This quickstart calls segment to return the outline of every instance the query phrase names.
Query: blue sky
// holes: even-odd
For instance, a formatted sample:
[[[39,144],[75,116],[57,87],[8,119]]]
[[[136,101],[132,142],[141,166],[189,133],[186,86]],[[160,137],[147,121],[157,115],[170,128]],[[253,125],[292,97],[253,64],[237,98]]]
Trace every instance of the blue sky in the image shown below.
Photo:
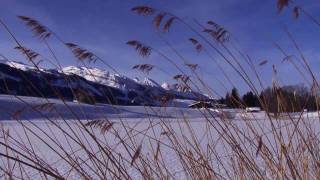
[[[54,0],[1,0],[1,7],[0,16],[8,25],[25,46],[34,49],[50,59],[50,54],[43,44],[36,39],[30,31],[15,16],[24,15],[36,19],[51,29],[66,41],[76,43],[92,51],[114,66],[122,73],[130,77],[145,77],[142,73],[132,70],[131,67],[136,64],[147,63],[153,64],[168,72],[170,76],[156,70],[150,73],[149,77],[161,83],[166,81],[173,82],[171,77],[179,72],[174,67],[155,54],[147,59],[143,59],[129,47],[125,43],[129,40],[136,39],[164,52],[179,63],[179,59],[162,41],[159,37],[159,32],[152,27],[152,18],[143,17],[130,12],[131,8],[138,5],[146,5],[170,12],[184,19],[192,25],[195,19],[202,23],[212,20],[224,26],[232,35],[234,40],[242,50],[250,55],[256,65],[264,59],[270,62],[266,65],[257,69],[267,85],[271,83],[271,65],[276,64],[282,84],[296,84],[304,81],[291,65],[281,63],[283,56],[275,47],[273,43],[278,43],[290,54],[298,54],[285,33],[286,28],[292,33],[316,72],[320,64],[319,43],[320,27],[312,23],[304,16],[297,20],[293,19],[291,11],[287,9],[279,15],[276,6],[276,0],[259,1],[255,0],[166,0]],[[226,89],[231,89],[231,85],[227,83],[220,70],[206,55],[196,53],[187,39],[196,36],[176,22],[169,33],[163,35],[189,62],[199,64],[199,73],[211,87],[221,94],[225,93]],[[3,29],[0,29],[0,53],[11,59],[27,63],[23,57],[13,49],[15,45]],[[62,46],[58,41],[49,40],[63,66],[74,65],[79,65],[68,49]],[[239,89],[241,93],[245,92],[248,88],[232,69],[213,53],[211,54],[221,62],[224,69],[230,76]],[[315,17],[320,19],[319,2],[314,0],[296,1]],[[108,68],[98,63],[91,66],[102,68]],[[50,67],[47,63],[42,65]]]

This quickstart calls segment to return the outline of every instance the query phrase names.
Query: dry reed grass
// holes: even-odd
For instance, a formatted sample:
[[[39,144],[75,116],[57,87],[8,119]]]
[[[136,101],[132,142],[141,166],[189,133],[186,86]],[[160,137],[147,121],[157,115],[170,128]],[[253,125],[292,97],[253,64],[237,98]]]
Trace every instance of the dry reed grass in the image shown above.
[[[268,103],[259,97],[259,101],[267,113],[263,122],[257,118],[249,119],[242,117],[238,123],[224,117],[218,117],[209,109],[198,110],[202,117],[203,134],[199,134],[196,123],[184,115],[181,119],[175,119],[174,123],[170,122],[162,115],[166,113],[166,103],[175,97],[161,97],[163,108],[144,107],[147,115],[144,125],[141,129],[141,122],[129,123],[120,116],[116,120],[111,121],[107,116],[103,119],[85,121],[80,119],[77,114],[63,99],[65,110],[73,115],[74,121],[67,121],[52,102],[44,96],[45,103],[34,106],[21,98],[16,96],[25,106],[42,115],[43,119],[47,120],[46,125],[49,131],[45,131],[36,122],[30,121],[26,123],[18,119],[25,112],[26,108],[17,109],[11,116],[21,127],[24,137],[13,136],[9,130],[1,124],[0,142],[1,148],[0,155],[5,165],[0,167],[1,172],[0,176],[10,179],[31,179],[35,177],[27,171],[32,169],[39,178],[69,179],[74,174],[83,179],[135,179],[130,173],[133,168],[142,179],[175,179],[179,177],[189,179],[316,179],[320,177],[319,168],[320,164],[318,132],[313,127],[315,123],[319,123],[319,119],[310,119],[303,117],[302,111],[296,119],[285,111],[286,102],[279,88],[278,76],[275,65],[273,67],[273,91],[276,95],[280,113],[287,115],[287,120],[282,120],[277,116],[271,117],[268,108]],[[259,89],[264,87],[253,63],[250,57],[234,54],[239,51],[232,46],[233,38],[227,30],[212,21],[207,22],[208,28],[197,23],[200,31],[180,18],[169,13],[145,6],[132,7],[132,11],[145,16],[151,16],[157,13],[153,20],[154,27],[167,33],[175,20],[185,26],[187,31],[191,31],[197,38],[188,38],[198,53],[204,53],[219,66],[209,52],[215,52],[219,59],[230,66],[234,71],[256,95]],[[135,39],[126,43],[131,46],[144,58],[149,57],[152,50],[177,69],[178,73],[173,78],[179,82],[186,90],[201,90],[213,96],[214,92],[198,74],[196,70],[200,68],[197,64],[189,63],[186,58],[171,45],[167,43],[168,47],[178,56],[180,61],[192,71],[189,75],[175,60],[158,50],[145,45]],[[307,60],[292,35],[288,33],[290,39],[300,55],[299,59],[302,66],[294,66],[298,72],[302,72],[311,83],[311,88],[315,95],[319,88],[317,80]],[[34,139],[54,153],[70,169],[65,172],[59,171],[54,164],[37,153]],[[54,33],[34,19],[23,16],[19,16],[41,41],[46,41]],[[65,43],[61,39],[61,43],[69,48],[78,60],[82,61],[87,60],[93,63],[101,59],[91,52],[73,43]],[[16,49],[25,55],[27,60],[34,61],[39,55],[34,51],[24,48],[7,26],[1,20],[2,24],[17,44]],[[155,67],[150,64],[139,64],[132,67],[147,74]],[[181,166],[180,170],[174,170],[166,157],[168,153],[176,158],[175,166]],[[279,12],[290,5],[291,1],[279,0],[277,5]],[[63,123],[54,120],[47,116],[43,111],[49,111],[55,113]],[[301,12],[308,16],[299,6],[294,6],[294,17],[298,18]],[[225,71],[220,68],[228,83],[234,85]],[[294,63],[288,55],[283,51],[285,58],[285,62]],[[266,67],[268,61],[264,60],[257,65]],[[253,71],[255,77],[249,76],[248,71]],[[270,125],[270,130],[265,129],[265,124]],[[152,113],[158,115],[155,119],[151,117]],[[310,19],[317,23],[311,15]],[[37,90],[29,81],[30,86]],[[61,144],[62,139],[67,144]],[[34,66],[39,69],[35,62]],[[209,34],[210,38],[205,37]]]

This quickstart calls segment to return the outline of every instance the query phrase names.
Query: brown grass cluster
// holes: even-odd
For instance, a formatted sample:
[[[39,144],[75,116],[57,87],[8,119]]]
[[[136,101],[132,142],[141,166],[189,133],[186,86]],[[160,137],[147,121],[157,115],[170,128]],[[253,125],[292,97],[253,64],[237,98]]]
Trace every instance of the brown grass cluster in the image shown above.
[[[228,31],[223,27],[212,21],[208,21],[207,24],[210,25],[209,27],[204,29],[203,32],[210,34],[213,38],[219,42],[223,43],[224,42],[228,41],[230,37],[230,35]]]
[[[13,49],[15,49],[22,53],[22,54],[26,56],[26,58],[30,59],[32,61],[36,60],[36,58],[40,56],[40,54],[30,49],[24,47],[18,46]]]
[[[18,18],[24,22],[25,22],[26,25],[31,28],[31,29],[34,33],[35,36],[38,37],[43,40],[47,39],[53,34],[47,29],[48,28],[39,23],[38,21],[26,16],[18,16]]]
[[[91,52],[85,49],[80,47],[76,44],[72,43],[65,43],[66,46],[71,50],[75,57],[81,61],[88,60],[90,62],[96,62],[98,58]]]
[[[179,97],[173,93],[153,98],[159,101],[159,107],[143,106],[145,117],[139,120],[122,118],[123,112],[132,111],[132,107],[120,107],[114,104],[104,105],[92,103],[84,105],[79,101],[78,109],[61,98],[62,109],[47,97],[43,97],[43,103],[34,106],[19,96],[14,96],[23,106],[17,107],[13,113],[4,110],[0,113],[8,113],[14,122],[0,122],[0,176],[9,179],[67,179],[71,178],[88,179],[316,179],[320,179],[319,156],[320,143],[318,134],[319,118],[318,112],[308,113],[303,112],[289,113],[282,107],[289,106],[281,91],[280,74],[275,67],[291,64],[306,81],[313,93],[312,98],[319,102],[319,88],[317,79],[305,55],[291,34],[288,35],[299,56],[293,58],[280,47],[278,47],[285,57],[280,65],[269,65],[267,59],[256,63],[248,54],[230,43],[224,43],[233,39],[225,28],[212,21],[208,21],[199,31],[185,20],[170,13],[146,6],[132,8],[133,12],[146,16],[155,16],[152,23],[156,28],[168,32],[175,20],[179,21],[188,33],[193,33],[189,40],[195,47],[198,52],[203,52],[225,76],[214,79],[218,85],[225,88],[237,86],[230,80],[235,74],[237,83],[243,83],[256,95],[264,111],[260,113],[250,113],[241,108],[248,106],[240,101],[240,109],[225,109],[215,104],[214,108],[205,107],[189,110],[175,106]],[[174,87],[194,95],[196,91],[214,97],[220,96],[198,73],[205,74],[200,67],[162,37],[165,43],[177,58],[145,45],[137,40],[128,41],[127,45],[131,46],[143,57],[149,57],[153,50],[175,68],[173,79],[177,81]],[[275,95],[276,103],[272,104],[259,95],[259,91],[267,86],[259,73],[259,68],[269,68],[272,72],[272,91]],[[47,39],[54,33],[34,19],[24,16],[18,16],[42,41]],[[78,60],[93,62],[101,59],[91,52],[73,43],[62,44],[70,49]],[[36,60],[40,55],[32,50],[25,48],[8,27],[1,21],[3,25],[17,44],[16,50],[20,51],[29,60]],[[86,112],[84,107],[91,107],[92,113],[105,110],[100,107],[109,107],[105,116],[98,119],[83,119],[78,116]],[[41,115],[44,124],[40,124],[36,121],[22,121],[21,116],[31,111]],[[317,24],[317,20],[299,6],[294,6],[294,17],[298,18],[301,13]],[[139,64],[132,67],[147,74],[156,67],[150,64]],[[38,152],[38,147],[42,147],[54,154],[55,159],[48,159]],[[277,7],[280,12],[291,4],[295,1],[278,0]],[[277,106],[279,110],[274,116],[268,107]],[[197,118],[189,117],[189,111],[200,116]],[[221,64],[230,67],[231,71],[226,72]],[[233,111],[236,111],[236,119],[231,119]],[[70,114],[70,119],[66,119],[66,114]],[[19,133],[11,127],[19,128]],[[210,80],[216,77],[209,74]],[[51,47],[47,41],[46,47]],[[32,81],[27,85],[32,87]],[[147,88],[144,93],[150,93]],[[205,36],[203,29],[209,36]],[[63,166],[56,166],[59,162]],[[54,51],[49,51],[55,56]],[[49,82],[48,78],[43,80]]]
[[[154,67],[154,65],[148,64],[139,64],[134,66],[133,65],[132,69],[136,69],[141,71],[146,74],[149,74],[150,72]]]
[[[128,45],[134,47],[137,52],[143,57],[147,57],[150,56],[152,48],[148,46],[144,45],[140,42],[136,40],[130,40],[132,41],[128,41],[127,44]]]

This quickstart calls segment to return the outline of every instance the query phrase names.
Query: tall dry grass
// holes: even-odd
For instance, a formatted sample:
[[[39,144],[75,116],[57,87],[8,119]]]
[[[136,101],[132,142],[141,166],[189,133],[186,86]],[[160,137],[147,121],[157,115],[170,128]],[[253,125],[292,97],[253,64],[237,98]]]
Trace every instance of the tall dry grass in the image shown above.
[[[181,109],[174,107],[169,111],[166,102],[173,97],[161,97],[164,107],[143,107],[147,116],[143,119],[131,120],[121,117],[109,119],[108,114],[103,118],[83,120],[55,89],[51,87],[65,107],[64,111],[73,115],[72,120],[65,119],[64,115],[51,100],[43,96],[44,103],[35,106],[21,97],[14,96],[23,104],[42,116],[44,125],[36,121],[23,121],[19,119],[26,109],[18,109],[11,116],[18,129],[10,128],[10,122],[2,123],[0,136],[1,176],[7,179],[33,179],[37,177],[45,179],[66,179],[70,178],[95,179],[316,179],[320,178],[319,163],[319,140],[318,136],[319,116],[309,117],[303,112],[294,114],[285,112],[286,100],[279,90],[280,84],[275,66],[273,66],[273,81],[272,88],[275,93],[280,116],[272,116],[268,108],[270,104],[258,96],[260,103],[266,112],[263,119],[254,113],[245,113],[232,120],[224,116],[218,116],[209,108],[192,110],[202,116],[195,120],[184,114],[174,119],[174,113],[179,114]],[[147,6],[132,7],[133,13],[151,17],[154,27],[165,33],[179,33],[174,31],[175,24],[179,24],[192,33],[194,37],[186,37],[186,43],[191,42],[195,51],[204,54],[219,67],[222,63],[227,64],[256,95],[267,86],[259,75],[257,67],[266,67],[268,61],[255,62],[247,54],[237,47],[238,45],[231,33],[222,26],[212,21],[202,24],[197,21],[190,23],[171,13]],[[126,43],[132,47],[145,59],[153,52],[176,69],[176,73],[173,77],[184,91],[199,91],[216,97],[217,94],[199,74],[199,66],[176,49],[164,35],[160,35],[161,39],[177,58],[173,59],[162,51],[136,40],[131,40]],[[66,43],[61,37],[39,22],[29,17],[18,16],[33,32],[43,45],[49,49],[52,60],[46,60],[62,70],[59,60],[50,44],[50,38],[55,38],[68,48],[84,66],[99,60],[110,70],[119,73],[109,63],[86,49],[73,43]],[[311,66],[292,34],[288,31],[288,36],[300,56],[294,62],[282,48],[278,46],[289,63],[293,64],[296,69],[303,77],[313,90],[318,89],[318,83]],[[16,43],[16,47],[37,70],[41,71],[37,58],[40,54],[24,46],[6,24],[0,20],[2,27],[6,29],[10,38]],[[226,83],[236,87],[228,73],[222,68],[219,68],[226,81],[216,79],[224,88]],[[157,66],[150,64],[139,64],[132,67],[147,74]],[[302,11],[311,20],[316,23],[316,19],[299,6],[294,6],[293,11],[297,19]],[[278,0],[279,12],[291,5],[291,1]],[[47,159],[45,152],[40,152],[41,148],[51,153],[52,159]],[[55,113],[57,118],[47,117],[46,110]],[[114,105],[109,105],[112,109],[120,111],[121,107]],[[40,93],[30,80],[29,84],[32,89]],[[87,113],[83,108],[80,113]],[[170,111],[171,118],[166,118]],[[237,102],[244,107],[247,105]]]

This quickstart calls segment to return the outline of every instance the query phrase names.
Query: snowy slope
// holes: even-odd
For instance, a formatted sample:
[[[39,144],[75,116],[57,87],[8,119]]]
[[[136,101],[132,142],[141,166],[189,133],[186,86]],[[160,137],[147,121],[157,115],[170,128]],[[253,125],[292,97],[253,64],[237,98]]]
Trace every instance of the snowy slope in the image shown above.
[[[0,95],[0,120],[13,120],[17,119],[22,120],[37,120],[44,119],[44,117],[52,119],[58,119],[73,120],[80,119],[85,120],[90,119],[119,118],[119,117],[126,118],[144,118],[153,117],[176,118],[181,118],[184,116],[191,118],[199,118],[203,114],[196,109],[191,109],[185,108],[181,105],[177,106],[176,103],[170,107],[153,107],[147,108],[151,110],[146,111],[146,107],[140,106],[120,106],[104,104],[89,105],[76,102],[62,102],[61,100],[53,99],[48,99],[33,97],[29,97],[5,95]],[[46,104],[52,104],[51,108],[37,108],[40,106]],[[14,115],[20,111],[22,112],[17,116]],[[76,115],[75,117],[74,112]]]
[[[22,63],[7,61],[2,61],[0,64],[0,94],[10,94],[28,96],[44,97],[57,98],[63,98],[67,100],[71,100],[75,98],[74,94],[80,91],[80,90],[95,98],[99,102],[109,102],[105,99],[111,99],[112,102],[116,102],[118,98],[125,96],[120,90],[114,88],[89,81],[79,76],[62,74],[56,70],[51,70],[41,69],[39,71],[31,66]]]
[[[137,78],[132,79],[122,75],[109,73],[108,71],[101,70],[96,68],[92,68],[80,67],[70,66],[63,69],[62,72],[68,74],[75,74],[84,78],[89,81],[91,81],[105,85],[113,87],[118,88],[124,91],[132,91],[132,90],[141,95],[146,94],[146,92],[152,96],[158,96],[162,94],[174,94],[179,99],[191,99],[195,100],[200,99],[204,99],[208,98],[204,95],[194,92],[182,92],[176,84],[170,85],[167,83],[159,84],[155,81],[149,78],[144,78],[142,81]]]
[[[137,87],[137,83],[133,80],[129,78],[116,74],[111,74],[107,71],[102,70],[95,68],[78,67],[72,66],[67,67],[63,68],[62,73],[69,74],[74,74],[84,78],[89,81],[92,81],[101,84],[121,89],[136,89]]]
[[[32,70],[37,69],[35,67],[25,64],[21,62],[11,61],[2,61],[2,63],[9,65],[11,67],[25,71],[30,70]]]
[[[63,67],[62,73],[69,74],[74,74],[82,77],[89,81],[92,81],[101,84],[117,88],[124,90],[128,90],[137,89],[141,88],[141,86],[145,86],[156,87],[162,89],[160,85],[156,82],[150,78],[146,78],[141,81],[137,78],[132,79],[124,76],[122,75],[109,73],[108,71],[103,70],[96,68],[77,67],[73,66],[69,66],[64,68]]]
[[[107,71],[96,68],[77,67],[73,66],[66,67],[61,70],[40,68],[40,71],[31,65],[26,64],[13,61],[0,61],[0,79],[4,80],[0,82],[0,93],[5,94],[13,94],[17,95],[58,98],[61,96],[66,99],[71,100],[76,98],[76,94],[80,92],[85,92],[98,102],[103,103],[109,103],[123,105],[144,105],[159,106],[162,102],[159,98],[172,94],[175,99],[190,100],[199,100],[208,99],[208,97],[196,92],[182,92],[177,88],[164,88],[155,81],[149,78],[145,78],[141,80],[136,78],[134,79],[118,74],[113,74]]]

